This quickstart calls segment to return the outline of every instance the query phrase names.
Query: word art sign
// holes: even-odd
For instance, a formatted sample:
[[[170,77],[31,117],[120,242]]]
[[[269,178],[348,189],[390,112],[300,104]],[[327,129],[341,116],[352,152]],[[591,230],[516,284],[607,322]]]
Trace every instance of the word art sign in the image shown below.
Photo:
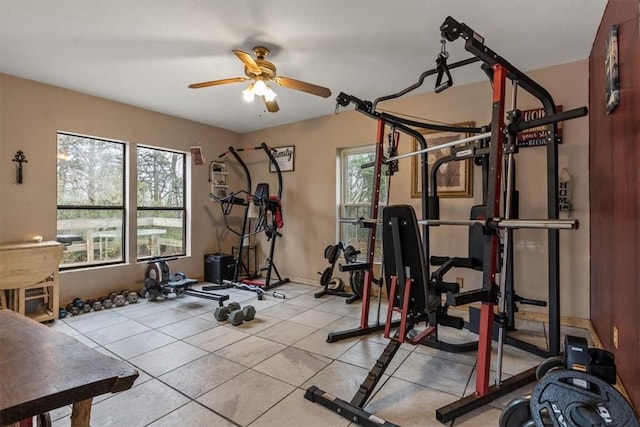
[[[295,146],[286,146],[284,147],[275,147],[271,148],[273,156],[282,172],[290,171],[294,171],[294,160]],[[276,172],[276,167],[270,162],[270,172]]]
[[[517,135],[517,147],[524,147],[543,146],[547,144],[547,126],[539,126],[534,128],[525,130]],[[545,108],[536,108],[538,109],[523,110],[521,113],[521,117],[525,122],[541,118],[546,116]],[[562,122],[559,121],[557,129],[558,142],[562,144]],[[562,106],[557,106],[556,108],[557,112],[562,112]]]

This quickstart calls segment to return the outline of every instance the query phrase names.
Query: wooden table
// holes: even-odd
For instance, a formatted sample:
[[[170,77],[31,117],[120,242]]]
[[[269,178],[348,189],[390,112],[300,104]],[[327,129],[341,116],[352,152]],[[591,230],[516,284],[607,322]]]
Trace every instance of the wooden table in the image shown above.
[[[2,309],[0,313],[0,426],[13,425],[21,420],[73,403],[71,422],[72,427],[88,427],[90,423],[91,404],[93,397],[108,393],[114,393],[130,389],[139,373],[125,362],[111,358],[87,347],[75,339],[10,310]]]
[[[59,282],[58,269],[63,253],[63,245],[55,241],[46,241],[44,242],[31,242],[4,244],[0,245],[0,303],[3,309],[9,307],[18,312],[35,318],[40,321],[49,321],[57,319],[59,305],[58,286]],[[43,312],[26,313],[26,288],[38,287],[44,289],[43,301],[46,307]],[[4,297],[7,290],[11,290],[13,298],[8,299],[12,302],[8,304]]]

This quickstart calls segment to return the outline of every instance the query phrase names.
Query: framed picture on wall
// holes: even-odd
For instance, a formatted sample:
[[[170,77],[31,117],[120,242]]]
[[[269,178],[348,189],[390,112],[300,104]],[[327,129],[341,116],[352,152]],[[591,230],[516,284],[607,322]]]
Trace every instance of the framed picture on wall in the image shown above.
[[[201,146],[190,146],[191,157],[193,166],[194,165],[200,165],[204,164],[204,158]]]
[[[472,179],[473,175],[473,166],[471,158],[466,160],[446,162],[439,166],[437,174],[437,191],[439,197],[448,198],[465,198],[473,197]],[[473,135],[460,133],[425,130],[420,132],[425,136],[428,148],[466,138]],[[412,157],[411,180],[411,198],[422,198],[421,154]],[[427,153],[427,172],[430,176],[432,168],[438,159],[447,156],[451,153],[451,148],[445,148]],[[458,127],[475,127],[475,122],[465,122],[452,125]],[[414,139],[413,146],[414,151],[419,150],[418,141]]]
[[[275,147],[271,148],[272,152],[274,158],[278,164],[282,172],[293,171],[294,169],[294,162],[295,146],[285,146],[283,147]],[[270,172],[276,172],[275,166],[270,162]]]
[[[609,34],[606,46],[605,59],[606,92],[606,110],[607,114],[611,114],[616,109],[619,104],[620,100],[619,77],[618,72],[618,30],[617,25],[613,25]]]

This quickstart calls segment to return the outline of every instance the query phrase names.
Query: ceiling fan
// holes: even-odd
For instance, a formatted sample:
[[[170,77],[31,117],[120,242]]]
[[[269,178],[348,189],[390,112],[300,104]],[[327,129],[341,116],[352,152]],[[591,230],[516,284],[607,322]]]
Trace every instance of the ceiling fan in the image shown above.
[[[281,86],[305,92],[326,98],[331,96],[331,91],[327,88],[291,78],[276,75],[276,68],[274,64],[264,59],[269,54],[269,49],[263,46],[257,46],[253,48],[255,59],[248,53],[241,50],[233,50],[233,53],[241,60],[245,67],[244,71],[247,77],[237,77],[191,84],[187,87],[194,89],[232,83],[236,83],[251,80],[253,81],[248,88],[243,91],[243,96],[245,100],[250,102],[257,96],[262,97],[268,112],[277,112],[279,107],[275,98],[276,94],[267,83],[271,81]]]

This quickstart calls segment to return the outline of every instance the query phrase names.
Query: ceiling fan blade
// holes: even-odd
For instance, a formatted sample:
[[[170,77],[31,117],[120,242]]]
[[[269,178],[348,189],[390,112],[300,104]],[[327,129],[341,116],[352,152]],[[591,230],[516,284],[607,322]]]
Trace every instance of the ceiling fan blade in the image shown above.
[[[249,53],[239,50],[233,50],[233,52],[243,63],[249,72],[255,75],[259,75],[262,74],[262,71],[258,65]]]
[[[187,87],[194,89],[226,84],[233,83],[243,82],[249,80],[248,78],[240,77],[236,77],[234,78],[230,78],[224,79],[205,82],[191,84]]]
[[[264,102],[266,106],[268,112],[270,112],[274,113],[280,110],[276,100],[274,99],[270,101],[268,101],[263,95],[262,97]]]
[[[297,80],[291,78],[285,77],[280,76],[275,78],[275,82],[281,86],[297,90],[303,91],[308,93],[326,98],[331,97],[331,91],[327,88],[309,83]]]

